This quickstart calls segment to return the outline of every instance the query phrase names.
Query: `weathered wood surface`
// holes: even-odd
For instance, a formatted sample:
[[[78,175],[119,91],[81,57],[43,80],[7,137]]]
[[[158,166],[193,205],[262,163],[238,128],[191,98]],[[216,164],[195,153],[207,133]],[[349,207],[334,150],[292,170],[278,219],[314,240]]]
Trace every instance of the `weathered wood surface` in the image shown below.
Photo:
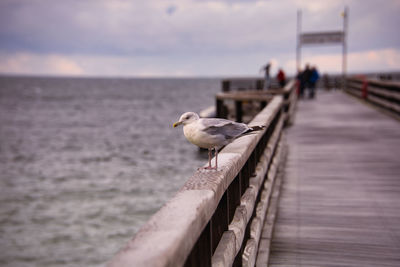
[[[325,93],[318,92],[316,101],[306,100],[299,102],[295,123],[287,132],[287,139],[289,150],[276,221],[270,251],[269,266],[400,266],[400,122],[340,92]]]

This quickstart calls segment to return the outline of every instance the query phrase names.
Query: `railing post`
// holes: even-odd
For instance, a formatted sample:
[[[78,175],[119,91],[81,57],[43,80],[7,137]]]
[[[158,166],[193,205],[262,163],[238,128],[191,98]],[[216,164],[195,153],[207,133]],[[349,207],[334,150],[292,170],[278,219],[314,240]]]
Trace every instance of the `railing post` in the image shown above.
[[[225,111],[224,101],[220,99],[217,98],[216,101],[216,117],[221,118],[227,118],[227,115]]]
[[[193,249],[187,259],[184,265],[186,267],[207,267],[211,266],[212,250],[211,230],[211,226],[212,222],[210,221],[206,226],[199,238],[195,244]]]
[[[241,190],[240,173],[234,178],[234,179],[227,189],[227,193],[228,211],[228,219],[229,223],[232,221],[236,208],[240,203]]]
[[[263,80],[258,79],[257,81],[256,79],[256,90],[262,90],[263,88]]]
[[[212,218],[211,219],[211,242],[212,246],[211,248],[212,254],[214,253],[216,249],[224,231],[228,230],[229,220],[228,196],[228,192],[225,192],[219,203],[219,204]]]
[[[223,92],[227,92],[230,91],[230,81],[228,80],[223,80],[222,83],[222,90]]]
[[[235,102],[236,116],[236,120],[237,122],[241,122],[243,121],[242,118],[243,114],[242,109],[242,101],[238,100],[236,101]]]
[[[364,76],[362,83],[362,98],[367,99],[368,97],[368,82],[366,78]]]

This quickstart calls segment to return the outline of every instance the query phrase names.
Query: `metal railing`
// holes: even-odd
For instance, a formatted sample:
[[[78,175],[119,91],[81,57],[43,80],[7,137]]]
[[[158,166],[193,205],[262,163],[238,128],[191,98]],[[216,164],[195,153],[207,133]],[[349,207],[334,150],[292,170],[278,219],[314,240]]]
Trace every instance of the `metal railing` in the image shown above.
[[[278,167],[281,163],[284,150],[282,139],[283,129],[287,116],[284,97],[280,95],[275,95],[263,110],[251,121],[248,125],[266,125],[265,129],[259,132],[241,137],[224,147],[219,153],[219,171],[211,171],[199,170],[191,177],[172,199],[167,202],[139,231],[135,236],[111,261],[107,266],[231,266],[254,266],[258,246],[267,208],[277,172]]]
[[[347,86],[346,91],[351,94],[366,100],[367,101],[379,106],[397,115],[400,115],[400,82],[385,81],[373,79],[368,79],[364,77],[353,77],[347,79]]]

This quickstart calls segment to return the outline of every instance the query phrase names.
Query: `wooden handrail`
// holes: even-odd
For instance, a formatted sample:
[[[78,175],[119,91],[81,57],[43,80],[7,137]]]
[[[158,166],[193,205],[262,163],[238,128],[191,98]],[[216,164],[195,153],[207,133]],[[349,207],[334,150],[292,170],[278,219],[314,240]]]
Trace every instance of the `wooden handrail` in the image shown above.
[[[242,106],[242,102],[252,101],[256,101],[260,102],[261,106],[264,107],[271,100],[274,95],[283,95],[284,99],[285,111],[286,115],[286,125],[291,123],[296,103],[297,103],[296,81],[292,78],[283,88],[275,89],[271,89],[259,91],[252,90],[238,91],[224,91],[216,95],[216,116],[220,118],[227,118],[228,114],[227,110],[224,104],[225,101],[229,100],[235,102],[235,117],[237,122],[242,122],[243,115]],[[225,80],[225,82],[229,82],[231,80]],[[246,81],[250,81],[247,78]]]
[[[244,262],[254,262],[257,251],[258,244],[271,189],[277,168],[281,161],[282,149],[282,133],[286,118],[284,97],[280,95],[274,95],[265,107],[248,125],[266,125],[265,129],[259,132],[241,137],[224,147],[219,153],[219,167],[218,171],[199,170],[194,173],[173,198],[168,201],[139,231],[134,237],[109,263],[108,267],[140,266],[221,266],[227,261],[238,267]]]
[[[382,108],[391,112],[396,115],[400,115],[400,83],[391,81],[382,81],[374,79],[368,79],[364,77],[352,77],[347,79],[347,86],[346,91],[351,94],[364,99]]]

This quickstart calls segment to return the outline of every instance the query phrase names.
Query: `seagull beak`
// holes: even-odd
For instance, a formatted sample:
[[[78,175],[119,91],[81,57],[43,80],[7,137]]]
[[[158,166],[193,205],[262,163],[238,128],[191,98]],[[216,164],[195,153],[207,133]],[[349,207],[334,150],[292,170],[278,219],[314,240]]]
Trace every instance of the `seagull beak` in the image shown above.
[[[183,123],[179,121],[177,123],[176,121],[173,125],[174,128],[180,125],[181,124]]]

